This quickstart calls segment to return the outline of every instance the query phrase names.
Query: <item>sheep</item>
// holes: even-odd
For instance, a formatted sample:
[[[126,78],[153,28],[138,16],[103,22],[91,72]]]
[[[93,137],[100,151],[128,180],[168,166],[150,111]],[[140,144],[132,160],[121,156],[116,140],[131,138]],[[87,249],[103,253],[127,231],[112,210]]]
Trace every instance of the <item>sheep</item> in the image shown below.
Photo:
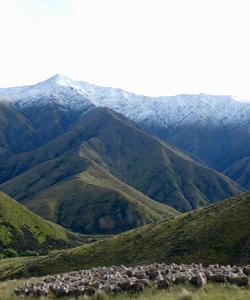
[[[250,265],[241,267],[226,265],[228,266],[210,265],[204,268],[201,264],[193,264],[189,265],[181,264],[158,264],[143,265],[135,267],[117,266],[91,268],[93,269],[75,271],[67,273],[46,276],[43,280],[35,282],[29,281],[22,285],[15,288],[14,293],[18,296],[27,296],[31,295],[38,296],[47,296],[49,293],[59,297],[69,296],[76,297],[84,295],[89,296],[93,296],[99,292],[107,294],[118,294],[125,292],[138,293],[151,286],[155,286],[161,289],[167,289],[172,284],[191,284],[198,288],[204,287],[207,281],[210,281],[222,283],[226,282],[240,286],[247,286],[249,281],[250,269]]]

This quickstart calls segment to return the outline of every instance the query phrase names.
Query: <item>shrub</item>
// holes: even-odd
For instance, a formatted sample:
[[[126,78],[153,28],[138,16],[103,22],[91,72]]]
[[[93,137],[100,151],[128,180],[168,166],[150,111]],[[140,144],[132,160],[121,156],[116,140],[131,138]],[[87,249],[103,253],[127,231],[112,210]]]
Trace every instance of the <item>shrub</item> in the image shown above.
[[[20,256],[39,256],[39,253],[37,251],[27,250],[23,252],[22,252]]]
[[[4,249],[3,252],[6,257],[15,257],[19,256],[18,252],[14,249],[10,248],[6,248],[8,249]]]

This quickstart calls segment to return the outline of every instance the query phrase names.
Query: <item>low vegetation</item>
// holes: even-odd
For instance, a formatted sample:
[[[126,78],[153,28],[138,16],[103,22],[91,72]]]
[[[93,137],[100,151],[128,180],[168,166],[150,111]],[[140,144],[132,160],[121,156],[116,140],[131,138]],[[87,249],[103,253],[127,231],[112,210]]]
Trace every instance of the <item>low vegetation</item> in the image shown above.
[[[174,286],[168,290],[150,289],[145,290],[142,294],[129,294],[125,293],[120,295],[114,296],[108,296],[100,294],[92,298],[94,300],[132,300],[130,299],[139,300],[246,300],[250,299],[250,288],[242,288],[232,285],[223,285],[213,283],[215,284],[209,284],[203,289],[196,289],[191,287],[183,286]],[[16,296],[13,291],[15,287],[19,284],[23,283],[23,280],[10,280],[12,281],[0,282],[0,299],[7,300],[20,300],[20,296]],[[51,300],[59,299],[57,297],[50,296],[46,299]],[[37,300],[37,297],[29,297],[28,300]],[[86,300],[86,297],[78,297],[78,300]],[[68,296],[60,298],[60,299],[65,300],[69,300]]]

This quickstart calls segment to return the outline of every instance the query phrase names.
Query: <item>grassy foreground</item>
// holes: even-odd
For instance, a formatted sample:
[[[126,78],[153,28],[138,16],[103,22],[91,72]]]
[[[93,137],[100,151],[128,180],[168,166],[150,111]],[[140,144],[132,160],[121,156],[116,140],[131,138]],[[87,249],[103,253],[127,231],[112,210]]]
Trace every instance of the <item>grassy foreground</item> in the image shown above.
[[[108,300],[112,299],[117,300],[126,300],[130,299],[145,300],[250,300],[250,288],[241,288],[231,285],[213,284],[209,284],[203,289],[196,289],[190,286],[186,287],[180,286],[174,286],[169,290],[147,289],[144,293],[136,295],[134,294],[124,294],[113,296],[98,295],[93,298],[80,297],[78,300],[85,300],[89,299],[98,300]],[[0,282],[0,300],[13,300],[24,299],[14,295],[13,290],[17,285],[22,284],[25,280],[11,280],[11,281]],[[39,298],[33,297],[27,297],[28,300],[36,300]],[[67,297],[59,299],[65,300],[76,299]],[[43,299],[58,299],[51,296]]]

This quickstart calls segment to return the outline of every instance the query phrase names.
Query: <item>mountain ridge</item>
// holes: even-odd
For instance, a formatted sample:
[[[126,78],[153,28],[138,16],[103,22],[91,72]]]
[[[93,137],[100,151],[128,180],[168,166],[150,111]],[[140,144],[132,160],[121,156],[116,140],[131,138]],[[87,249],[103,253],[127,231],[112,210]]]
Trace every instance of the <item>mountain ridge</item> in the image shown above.
[[[73,112],[79,112],[96,107],[107,107],[126,116],[141,125],[145,130],[191,155],[210,167],[222,172],[235,162],[250,154],[250,146],[244,142],[249,138],[250,124],[250,101],[241,99],[231,96],[200,94],[184,94],[173,96],[167,96],[151,97],[128,92],[121,89],[98,86],[87,82],[77,81],[62,75],[56,75],[46,80],[31,86],[12,88],[0,89],[0,101],[3,99],[20,110],[23,111],[36,108],[38,117],[40,113],[38,107],[54,103],[58,106],[60,111],[65,110]],[[242,132],[242,139],[239,137]],[[189,133],[187,138],[185,133]]]
[[[239,193],[242,189],[225,176],[200,164],[185,154],[180,152],[139,128],[137,124],[122,115],[105,108],[96,108],[86,114],[70,129],[52,141],[32,151],[19,154],[2,162],[0,169],[1,189],[24,203],[41,192],[60,182],[66,181],[83,172],[88,172],[88,168],[96,164],[118,179],[124,183],[153,199],[171,206],[179,210],[189,210]]]
[[[96,106],[105,106],[119,112],[137,122],[141,122],[148,115],[140,116],[134,114],[139,113],[135,106],[140,104],[141,101],[146,107],[147,112],[150,116],[150,111],[154,112],[159,117],[158,121],[164,125],[174,123],[179,123],[183,118],[183,121],[192,120],[194,123],[194,117],[197,117],[197,114],[190,115],[191,109],[198,108],[197,104],[201,106],[203,110],[203,121],[210,120],[216,117],[224,122],[232,120],[229,116],[233,111],[223,108],[226,104],[231,104],[236,111],[240,109],[240,113],[244,113],[243,108],[247,108],[249,114],[250,106],[250,101],[227,95],[211,95],[202,93],[198,94],[181,94],[173,96],[162,96],[152,97],[129,92],[119,88],[102,87],[88,82],[73,80],[63,75],[57,74],[48,79],[39,83],[22,87],[4,88],[0,88],[0,97],[6,96],[13,97],[8,101],[15,103],[23,103],[24,106],[36,103],[26,101],[43,94],[47,95],[51,95],[55,94],[59,91],[70,89],[73,93],[77,93],[83,97],[77,104],[79,105],[86,101],[90,101]],[[169,118],[170,114],[173,118],[178,115],[174,112],[178,109],[189,106],[188,109],[179,120],[166,119],[166,114]],[[65,105],[70,105],[71,99],[61,103]],[[157,104],[161,106],[161,110],[154,111]],[[167,114],[164,110],[171,108],[171,113]],[[162,120],[160,113],[165,114],[165,121]],[[215,116],[213,108],[217,110],[218,116]],[[208,108],[212,110],[207,117]],[[132,106],[135,111],[128,111]],[[164,102],[168,106],[164,107]],[[141,114],[144,114],[142,109]],[[175,102],[176,108],[174,107]]]

